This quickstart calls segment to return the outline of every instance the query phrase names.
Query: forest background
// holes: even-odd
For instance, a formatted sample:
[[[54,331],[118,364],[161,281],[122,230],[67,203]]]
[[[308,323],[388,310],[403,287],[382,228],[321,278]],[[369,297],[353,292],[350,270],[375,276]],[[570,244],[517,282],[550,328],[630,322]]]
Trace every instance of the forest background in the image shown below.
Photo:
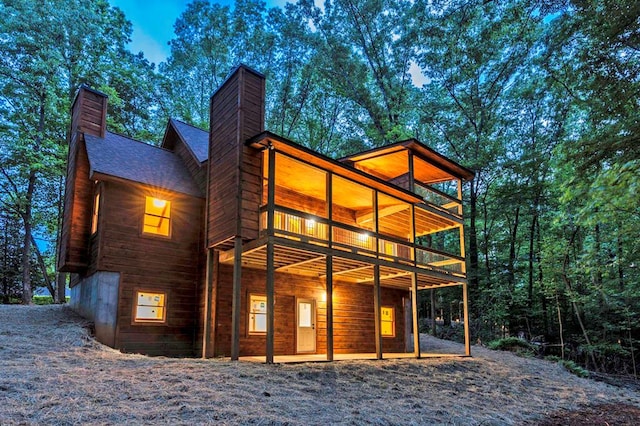
[[[133,29],[123,12],[103,0],[0,0],[0,183],[0,303],[30,302],[33,291],[44,287],[58,302],[64,301],[65,275],[55,271],[63,198],[71,102],[82,83],[109,94],[109,130],[158,144],[170,116],[208,130],[208,98],[236,64],[243,62],[267,76],[267,129],[335,158],[412,136],[474,171],[475,179],[464,187],[466,253],[470,298],[470,324],[473,340],[481,342],[518,334],[594,370],[636,375],[635,358],[640,336],[640,115],[640,2],[620,0],[330,0],[319,7],[310,0],[269,8],[259,0],[236,0],[231,7],[194,0],[176,21],[168,59],[157,65],[127,48]],[[456,327],[449,325],[457,308],[456,296],[443,289],[436,298],[420,301],[423,317],[436,307],[442,323],[435,332],[456,339]],[[412,73],[425,83],[417,88]]]

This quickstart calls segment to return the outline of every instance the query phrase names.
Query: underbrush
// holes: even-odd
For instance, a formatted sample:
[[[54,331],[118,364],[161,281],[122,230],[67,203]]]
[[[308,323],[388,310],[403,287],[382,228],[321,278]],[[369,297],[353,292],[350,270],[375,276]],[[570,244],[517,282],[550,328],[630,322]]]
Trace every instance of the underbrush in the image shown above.
[[[521,356],[531,357],[537,355],[537,348],[533,345],[522,339],[515,337],[509,337],[489,342],[487,346],[489,349],[496,350],[508,351],[513,352]]]
[[[529,357],[533,357],[538,356],[538,348],[525,340],[515,337],[509,337],[489,342],[487,346],[489,349],[513,352],[520,356]],[[562,359],[559,357],[553,355],[544,357],[545,360],[559,363],[568,371],[576,376],[585,378],[589,376],[589,371],[579,365],[571,360]]]

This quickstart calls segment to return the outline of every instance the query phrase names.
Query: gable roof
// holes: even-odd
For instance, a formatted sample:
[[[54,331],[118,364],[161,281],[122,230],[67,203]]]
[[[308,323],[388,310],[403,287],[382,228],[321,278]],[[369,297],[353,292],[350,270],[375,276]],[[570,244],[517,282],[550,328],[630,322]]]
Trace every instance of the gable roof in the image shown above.
[[[104,138],[88,134],[84,135],[87,153],[90,165],[90,177],[94,178],[95,174],[110,176],[198,197],[203,197],[203,195],[179,157],[170,151],[107,131]]]
[[[208,160],[209,132],[175,119],[171,118],[169,124],[173,126],[179,136],[192,153],[197,160],[202,163]]]

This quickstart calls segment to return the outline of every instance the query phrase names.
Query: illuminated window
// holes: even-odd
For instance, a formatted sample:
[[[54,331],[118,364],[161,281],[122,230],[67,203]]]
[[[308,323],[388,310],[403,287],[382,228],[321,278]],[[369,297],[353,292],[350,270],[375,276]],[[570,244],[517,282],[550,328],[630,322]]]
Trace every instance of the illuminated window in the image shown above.
[[[165,236],[170,236],[170,224],[171,204],[169,201],[151,197],[146,197],[143,229],[143,233],[153,234]]]
[[[135,300],[136,302],[134,313],[134,322],[141,322],[164,323],[166,320],[166,297],[165,293],[137,291]]]
[[[393,307],[381,307],[381,335],[385,337],[395,337],[395,313]]]
[[[100,194],[98,191],[95,195],[94,200],[93,211],[91,225],[91,235],[95,234],[97,232],[98,224],[99,211],[100,199]]]
[[[249,315],[249,333],[266,333],[267,329],[267,296],[250,294]]]

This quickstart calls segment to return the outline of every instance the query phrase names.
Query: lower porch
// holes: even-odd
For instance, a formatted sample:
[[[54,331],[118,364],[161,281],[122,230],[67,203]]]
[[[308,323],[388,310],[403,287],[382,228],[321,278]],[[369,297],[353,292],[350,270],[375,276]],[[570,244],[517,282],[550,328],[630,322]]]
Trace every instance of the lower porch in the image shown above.
[[[459,274],[449,274],[441,270],[429,270],[374,257],[299,244],[275,238],[269,243],[244,245],[215,255],[218,271],[224,271],[217,281],[217,317],[214,356],[229,356],[235,360],[272,363],[305,362],[358,359],[411,358],[469,355],[468,325],[465,320],[467,311],[466,282]],[[430,293],[441,288],[459,292],[460,312],[456,319],[459,330],[465,337],[465,344],[462,350],[451,352],[416,343],[414,331],[419,329],[418,296],[423,290]],[[302,316],[303,308],[310,308],[311,315]],[[220,322],[220,318],[231,319],[228,324]],[[435,325],[436,316],[431,311],[431,316]],[[308,331],[302,330],[305,320]],[[303,344],[303,339],[308,339],[308,344]]]

